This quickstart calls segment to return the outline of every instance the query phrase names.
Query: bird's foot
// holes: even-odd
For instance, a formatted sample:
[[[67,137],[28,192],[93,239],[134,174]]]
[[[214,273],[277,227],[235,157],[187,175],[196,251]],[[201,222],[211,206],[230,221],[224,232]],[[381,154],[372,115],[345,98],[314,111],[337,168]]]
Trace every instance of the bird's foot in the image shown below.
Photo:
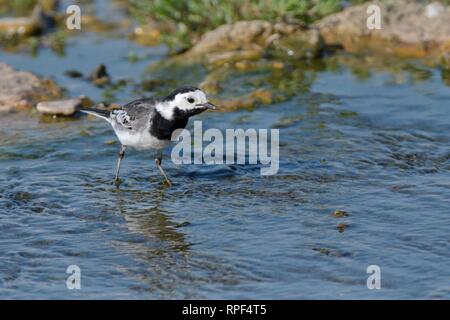
[[[119,187],[122,182],[123,181],[119,178],[115,178],[113,181],[113,184],[117,187]]]
[[[169,179],[165,179],[163,182],[163,184],[167,186],[168,187],[172,187],[172,183]]]

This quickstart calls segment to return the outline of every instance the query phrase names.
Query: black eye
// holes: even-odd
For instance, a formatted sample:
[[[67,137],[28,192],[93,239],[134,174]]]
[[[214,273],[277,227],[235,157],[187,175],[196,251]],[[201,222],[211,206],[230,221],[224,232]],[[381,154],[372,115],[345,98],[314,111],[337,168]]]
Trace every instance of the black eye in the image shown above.
[[[194,98],[189,98],[186,100],[190,103],[194,103]]]

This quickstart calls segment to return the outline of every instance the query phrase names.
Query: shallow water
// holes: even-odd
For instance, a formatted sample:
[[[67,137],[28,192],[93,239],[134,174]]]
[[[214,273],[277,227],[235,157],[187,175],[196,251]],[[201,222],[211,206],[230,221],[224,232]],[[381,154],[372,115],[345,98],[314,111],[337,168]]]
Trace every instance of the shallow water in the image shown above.
[[[82,117],[71,120],[54,120],[33,115],[13,115],[0,120],[0,298],[127,298],[257,298],[325,298],[450,298],[450,215],[450,137],[449,88],[442,83],[439,70],[419,66],[427,75],[426,79],[397,79],[390,73],[375,70],[364,81],[345,67],[317,72],[311,88],[285,102],[246,111],[223,113],[210,112],[196,117],[207,128],[280,128],[280,171],[276,176],[260,177],[259,167],[238,165],[175,165],[169,160],[170,148],[166,150],[163,164],[175,184],[170,188],[163,187],[151,153],[130,151],[122,166],[123,183],[118,188],[111,183],[118,149],[112,129],[101,120]],[[70,96],[84,94],[98,101],[104,92],[85,81],[64,77],[63,70],[76,69],[86,73],[99,63],[105,63],[114,79],[125,78],[137,81],[146,66],[164,56],[165,48],[140,47],[125,39],[106,39],[94,34],[70,38],[66,57],[60,57],[45,49],[35,58],[22,54],[0,53],[0,60],[22,69],[53,77],[67,88]],[[65,270],[70,264],[81,267],[81,290],[67,290]],[[368,290],[366,269],[370,264],[382,267],[381,290]],[[115,92],[118,102],[129,100],[138,94],[128,87]],[[125,58],[130,49],[145,58],[133,64]],[[334,210],[346,210],[350,216],[343,218],[332,217]],[[337,229],[339,222],[347,225],[343,233]]]

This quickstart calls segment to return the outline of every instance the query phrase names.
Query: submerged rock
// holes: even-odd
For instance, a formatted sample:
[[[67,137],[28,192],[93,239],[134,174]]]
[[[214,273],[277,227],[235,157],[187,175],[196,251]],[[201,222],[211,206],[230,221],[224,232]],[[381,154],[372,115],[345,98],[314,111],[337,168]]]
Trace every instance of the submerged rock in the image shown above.
[[[347,224],[343,223],[339,223],[337,226],[337,228],[338,232],[343,233],[347,227]]]
[[[81,78],[83,77],[83,73],[80,72],[80,71],[72,69],[64,71],[64,75],[65,75],[71,78]]]
[[[69,99],[67,100],[63,100],[47,101],[41,102],[37,104],[37,109],[40,113],[50,115],[58,115],[69,116],[74,114],[82,104],[81,99]]]
[[[7,64],[0,63],[0,111],[8,111],[20,108],[31,108],[39,101],[55,99],[61,96],[61,90],[53,81],[42,79],[29,72],[19,71],[15,70]]]
[[[242,61],[257,60],[261,57],[262,51],[256,48],[255,49],[231,51],[224,52],[218,53],[212,53],[208,55],[206,61],[208,65],[215,65],[219,66],[226,63],[237,62]]]
[[[267,105],[273,103],[275,99],[272,92],[267,90],[258,89],[245,95],[231,99],[210,98],[215,105],[219,106],[219,111],[232,111],[240,109],[251,109],[258,105]]]
[[[332,215],[337,218],[341,218],[348,217],[349,215],[346,211],[342,210],[335,210]]]
[[[359,52],[368,50],[409,57],[441,56],[446,52],[450,52],[450,7],[437,3],[426,4],[421,1],[400,0],[387,2],[375,1],[349,7],[341,12],[326,17],[315,24],[327,44],[338,44],[343,46],[348,52]],[[367,24],[368,13],[367,8],[371,5],[376,5],[380,8],[381,16],[381,29],[368,29]]]

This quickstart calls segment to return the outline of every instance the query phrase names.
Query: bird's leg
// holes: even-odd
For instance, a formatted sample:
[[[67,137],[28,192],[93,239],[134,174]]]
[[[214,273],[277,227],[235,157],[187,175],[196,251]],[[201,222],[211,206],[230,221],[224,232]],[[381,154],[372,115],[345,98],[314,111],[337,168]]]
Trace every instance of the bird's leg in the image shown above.
[[[119,152],[117,164],[116,169],[115,177],[114,181],[117,183],[119,180],[119,174],[121,162],[125,154],[126,146],[122,145],[121,144],[121,148]]]
[[[155,160],[156,165],[160,171],[161,173],[164,177],[168,186],[172,186],[172,184],[170,180],[168,178],[162,167],[161,168],[162,156],[160,155],[158,155]]]

